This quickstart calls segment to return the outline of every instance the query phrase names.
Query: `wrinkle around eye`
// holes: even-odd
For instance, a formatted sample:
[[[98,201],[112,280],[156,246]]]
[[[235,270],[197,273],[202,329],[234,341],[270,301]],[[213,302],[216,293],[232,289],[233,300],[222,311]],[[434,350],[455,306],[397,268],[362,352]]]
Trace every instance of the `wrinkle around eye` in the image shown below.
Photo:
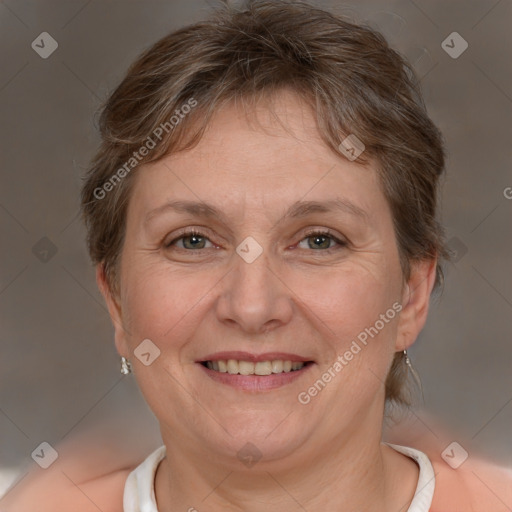
[[[296,255],[307,258],[310,257],[319,258],[337,255],[342,251],[348,248],[350,243],[342,237],[339,237],[328,229],[324,228],[317,228],[303,234],[299,241],[290,246],[285,247],[293,251],[290,256]],[[203,257],[207,258],[212,256],[211,249],[223,249],[217,245],[203,232],[196,229],[191,229],[177,234],[168,242],[163,241],[162,246],[165,251],[173,252],[177,258],[181,256],[185,257],[198,258]],[[302,244],[308,244],[308,241],[315,238],[322,238],[330,243],[330,247],[303,247]],[[205,246],[189,247],[185,247],[185,240],[195,237],[203,240]]]

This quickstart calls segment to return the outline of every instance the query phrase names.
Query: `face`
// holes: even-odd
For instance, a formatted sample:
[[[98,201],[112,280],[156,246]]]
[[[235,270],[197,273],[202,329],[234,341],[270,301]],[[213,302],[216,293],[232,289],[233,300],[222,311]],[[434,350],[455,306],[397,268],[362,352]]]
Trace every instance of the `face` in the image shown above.
[[[233,457],[248,442],[253,444],[266,461],[332,450],[333,444],[365,424],[380,431],[385,378],[395,352],[413,342],[420,327],[407,319],[412,297],[402,275],[391,214],[373,165],[364,167],[328,150],[315,128],[314,114],[291,93],[281,93],[274,107],[281,123],[262,105],[247,115],[232,105],[219,111],[199,144],[190,151],[174,154],[138,170],[128,209],[126,235],[121,259],[119,307],[106,295],[116,326],[116,343],[119,353],[130,359],[141,391],[160,422],[163,438],[170,436],[191,453],[213,452],[217,457]],[[133,354],[150,353],[139,359]]]

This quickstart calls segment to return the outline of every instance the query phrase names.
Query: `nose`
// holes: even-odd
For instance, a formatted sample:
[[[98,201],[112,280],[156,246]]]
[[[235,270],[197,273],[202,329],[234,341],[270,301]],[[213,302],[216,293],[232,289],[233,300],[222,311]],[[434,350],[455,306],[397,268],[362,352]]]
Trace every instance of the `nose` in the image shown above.
[[[222,288],[216,304],[217,319],[221,322],[236,327],[245,333],[258,334],[263,334],[288,323],[292,318],[294,307],[291,290],[283,281],[275,270],[270,267],[269,260],[264,251],[257,259],[249,263],[237,255],[234,255],[233,268],[221,282]]]

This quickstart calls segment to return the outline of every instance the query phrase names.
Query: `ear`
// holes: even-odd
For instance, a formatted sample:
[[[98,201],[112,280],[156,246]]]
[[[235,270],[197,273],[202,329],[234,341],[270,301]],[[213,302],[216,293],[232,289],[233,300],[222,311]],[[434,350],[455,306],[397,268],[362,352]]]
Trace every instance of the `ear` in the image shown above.
[[[412,262],[410,276],[404,287],[402,294],[402,308],[399,319],[395,345],[396,351],[402,351],[407,349],[413,344],[426,322],[429,306],[430,296],[434,286],[436,275],[436,267],[437,259],[431,259]]]
[[[118,353],[122,356],[129,357],[129,349],[126,337],[126,331],[124,326],[121,307],[117,299],[112,292],[107,280],[105,272],[104,265],[101,263],[96,266],[96,281],[99,289],[106,303],[115,331],[115,342]]]

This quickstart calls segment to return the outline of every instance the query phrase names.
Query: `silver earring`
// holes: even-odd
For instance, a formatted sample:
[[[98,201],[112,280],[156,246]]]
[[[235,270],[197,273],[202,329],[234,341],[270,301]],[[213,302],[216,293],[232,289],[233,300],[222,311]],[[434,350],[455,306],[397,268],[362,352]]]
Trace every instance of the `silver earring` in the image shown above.
[[[124,375],[130,374],[132,371],[131,364],[128,359],[124,358],[126,357],[121,357],[121,367],[120,372]]]
[[[412,364],[406,350],[403,351],[404,354],[405,362],[414,379],[421,392],[422,397],[424,402],[423,389],[421,381],[421,380],[418,374],[412,365]]]

